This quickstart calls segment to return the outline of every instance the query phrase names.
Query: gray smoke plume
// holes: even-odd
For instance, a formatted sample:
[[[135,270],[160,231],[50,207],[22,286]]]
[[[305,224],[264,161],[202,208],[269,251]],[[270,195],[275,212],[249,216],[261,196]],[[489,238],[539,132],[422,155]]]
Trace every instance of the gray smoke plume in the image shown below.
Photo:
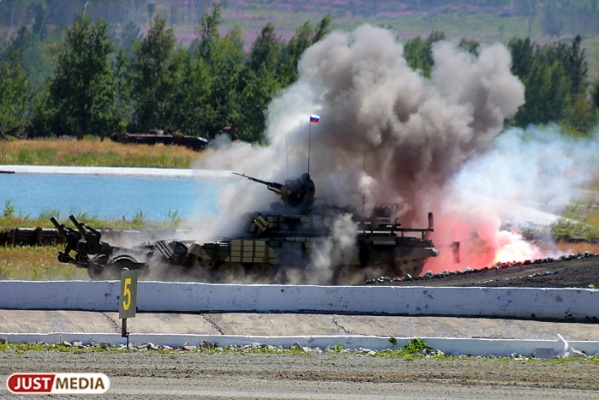
[[[504,118],[512,115],[523,102],[523,86],[510,72],[510,57],[506,49],[499,45],[482,50],[478,59],[446,42],[434,47],[435,68],[429,82],[408,66],[402,54],[402,48],[387,31],[366,26],[351,34],[333,35],[307,52],[301,63],[302,78],[297,86],[308,85],[317,91],[316,101],[322,118],[319,135],[314,141],[323,145],[312,152],[319,170],[328,171],[329,182],[324,186],[345,198],[359,187],[371,204],[378,202],[400,202],[405,210],[424,215],[433,205],[434,195],[468,159],[487,150],[494,136],[501,131]],[[339,181],[347,185],[350,193],[330,184]],[[411,224],[412,217],[403,220]]]
[[[329,282],[334,279],[333,272],[330,267],[333,265],[343,265],[348,263],[348,259],[351,255],[356,242],[356,236],[357,228],[350,214],[344,214],[337,217],[332,225],[331,236],[327,238],[315,248],[312,251],[311,263],[306,269],[307,283],[315,284],[325,282]]]
[[[270,146],[256,149],[245,144],[232,144],[228,149],[208,154],[197,167],[239,170],[264,179],[282,181],[305,172],[310,161],[310,173],[316,184],[317,197],[338,204],[370,209],[375,203],[401,203],[404,223],[411,224],[418,218],[424,219],[429,210],[435,208],[440,191],[468,159],[487,150],[493,139],[502,129],[504,119],[513,115],[524,99],[523,85],[510,72],[510,55],[506,48],[499,44],[483,48],[477,58],[449,42],[437,43],[433,50],[435,65],[430,81],[410,68],[403,55],[403,47],[388,30],[365,25],[350,33],[334,32],[308,49],[299,63],[299,80],[273,101],[269,108],[267,135]],[[241,179],[221,196],[224,213],[250,209],[277,199],[259,185],[246,183]],[[312,112],[321,116],[319,124],[309,124],[309,116]]]
[[[256,147],[236,142],[208,151],[196,167],[201,168],[236,170],[265,180],[282,182],[308,171],[315,182],[317,201],[353,208],[368,214],[376,204],[398,203],[403,227],[424,227],[428,211],[443,214],[445,202],[452,191],[448,184],[468,161],[488,151],[494,139],[503,130],[503,121],[513,115],[524,101],[524,86],[510,71],[511,59],[508,50],[500,44],[483,47],[477,57],[449,42],[440,42],[433,46],[434,69],[429,80],[410,67],[403,54],[403,47],[389,31],[365,25],[352,32],[334,32],[305,51],[299,65],[299,79],[273,100],[268,109],[267,147]],[[268,204],[279,200],[263,186],[238,178],[223,190],[219,199],[221,213],[202,225],[202,235],[206,240],[241,232],[244,212],[268,210]],[[323,251],[320,257],[312,257],[312,269],[323,270],[321,263],[331,257],[331,251]],[[487,229],[497,232],[500,223],[496,216],[486,223]],[[309,114],[320,114],[320,123],[310,123]],[[456,228],[447,219],[440,224],[449,230]],[[482,212],[483,220],[490,219]]]

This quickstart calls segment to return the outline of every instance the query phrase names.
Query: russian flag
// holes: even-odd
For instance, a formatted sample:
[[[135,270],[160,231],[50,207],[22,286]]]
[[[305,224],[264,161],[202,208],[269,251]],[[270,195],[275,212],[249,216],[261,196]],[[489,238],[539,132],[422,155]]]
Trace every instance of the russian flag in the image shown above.
[[[310,117],[310,122],[313,123],[318,123],[320,119],[320,116],[313,114],[311,114]]]

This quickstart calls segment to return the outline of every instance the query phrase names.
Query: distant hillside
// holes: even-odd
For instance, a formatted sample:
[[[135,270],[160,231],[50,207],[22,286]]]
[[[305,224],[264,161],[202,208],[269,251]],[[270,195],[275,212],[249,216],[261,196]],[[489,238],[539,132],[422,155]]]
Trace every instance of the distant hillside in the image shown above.
[[[241,29],[248,48],[263,27],[269,22],[275,25],[277,34],[284,39],[291,38],[295,30],[307,20],[314,24],[327,14],[332,14],[334,28],[351,29],[363,23],[369,23],[394,30],[401,39],[427,35],[433,31],[444,31],[448,38],[465,38],[486,42],[500,41],[505,43],[512,37],[530,37],[533,41],[542,43],[562,39],[570,39],[577,34],[581,34],[590,65],[589,72],[590,77],[599,77],[599,6],[596,1],[530,0],[407,0],[222,0],[224,22],[222,26],[225,31],[235,26]],[[82,11],[95,18],[100,17],[118,27],[132,21],[141,27],[141,33],[146,32],[150,22],[156,14],[162,15],[173,28],[181,45],[188,45],[196,38],[195,29],[203,13],[209,11],[214,0],[104,0],[100,1],[80,0],[1,0],[0,5],[0,42],[25,24],[32,26],[42,19],[46,24],[65,26],[71,24],[76,14]]]
[[[328,13],[332,15],[334,28],[349,30],[366,23],[382,26],[396,31],[399,38],[404,40],[419,36],[426,37],[433,31],[444,31],[448,38],[464,38],[484,42],[506,42],[513,37],[530,37],[533,41],[541,43],[565,39],[569,40],[577,34],[581,34],[589,63],[589,78],[596,79],[599,75],[599,12],[594,2],[542,1],[461,0],[448,2],[439,0],[303,0],[223,0],[223,29],[228,30],[235,26],[241,29],[248,47],[267,23],[273,23],[280,37],[287,40],[293,36],[295,30],[306,21],[315,23]],[[184,0],[178,1],[158,0],[153,3],[146,1],[146,6],[154,4],[154,12],[161,13],[169,18],[181,45],[187,45],[195,39],[195,26],[200,17],[213,3],[209,0],[200,1]]]
[[[250,38],[267,22],[275,23],[283,37],[290,37],[297,26],[308,20],[317,21],[327,14],[333,15],[336,26],[351,27],[367,22],[391,27],[406,35],[426,35],[432,30],[444,30],[451,35],[479,37],[492,40],[504,39],[508,37],[528,35],[529,25],[532,38],[544,38],[580,34],[587,38],[599,34],[599,6],[593,1],[483,0],[454,0],[450,2],[438,0],[244,0],[222,0],[223,16],[229,25],[238,25]],[[185,40],[190,40],[201,15],[210,9],[214,0],[104,0],[100,1],[78,0],[2,0],[0,4],[0,26],[14,30],[25,24],[33,25],[41,14],[47,24],[70,24],[77,13],[83,11],[94,18],[101,17],[110,23],[123,24],[132,21],[141,26],[147,26],[156,14],[162,14]]]

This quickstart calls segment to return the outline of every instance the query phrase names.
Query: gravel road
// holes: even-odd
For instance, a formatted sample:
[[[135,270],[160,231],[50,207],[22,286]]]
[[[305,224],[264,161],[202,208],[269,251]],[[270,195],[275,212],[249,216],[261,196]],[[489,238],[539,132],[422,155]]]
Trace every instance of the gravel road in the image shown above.
[[[391,358],[380,358],[352,352],[334,352],[275,355],[270,354],[177,352],[163,354],[153,351],[129,353],[88,353],[80,354],[52,351],[30,351],[20,354],[11,351],[0,354],[0,374],[4,382],[9,374],[16,372],[103,372],[111,379],[111,389],[101,398],[118,399],[167,399],[190,398],[215,399],[407,399],[417,398],[440,399],[593,399],[599,398],[599,364],[588,359],[566,360],[540,360],[456,358],[426,358],[410,360]],[[4,385],[0,390],[0,398],[5,398],[9,393]]]

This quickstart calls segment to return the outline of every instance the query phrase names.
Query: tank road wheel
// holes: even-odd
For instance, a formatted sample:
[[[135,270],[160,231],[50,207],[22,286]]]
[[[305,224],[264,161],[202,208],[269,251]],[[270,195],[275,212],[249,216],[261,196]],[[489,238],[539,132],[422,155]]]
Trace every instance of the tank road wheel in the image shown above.
[[[120,280],[120,273],[122,268],[110,265],[108,265],[103,268],[93,267],[91,266],[87,268],[88,274],[92,280]]]
[[[108,261],[103,268],[99,266],[90,265],[87,269],[88,274],[92,280],[119,280],[122,269],[127,268],[134,269],[138,268],[139,264],[132,256],[126,255],[119,255]],[[147,273],[147,268],[140,270],[140,275]]]

